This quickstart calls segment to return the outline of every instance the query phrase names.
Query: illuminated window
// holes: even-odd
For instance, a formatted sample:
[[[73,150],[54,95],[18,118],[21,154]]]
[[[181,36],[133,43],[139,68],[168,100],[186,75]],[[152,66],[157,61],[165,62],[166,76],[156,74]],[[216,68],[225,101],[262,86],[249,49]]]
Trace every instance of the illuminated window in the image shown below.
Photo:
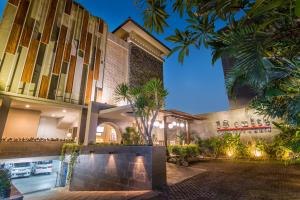
[[[97,136],[101,136],[104,131],[104,127],[102,126],[97,126],[96,133]]]

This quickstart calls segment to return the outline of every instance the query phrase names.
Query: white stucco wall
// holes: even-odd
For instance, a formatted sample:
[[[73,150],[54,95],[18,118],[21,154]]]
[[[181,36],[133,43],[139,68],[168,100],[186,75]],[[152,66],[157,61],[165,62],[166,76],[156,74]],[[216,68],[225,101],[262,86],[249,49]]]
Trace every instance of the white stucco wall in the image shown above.
[[[105,64],[104,73],[103,84],[102,103],[105,103],[114,105],[118,104],[115,102],[113,98],[115,89],[118,84],[127,82],[128,78],[128,44],[111,33],[109,33],[108,36],[106,51]]]
[[[67,129],[58,129],[57,126],[58,121],[56,118],[46,117],[41,117],[40,120],[39,126],[37,132],[37,137],[42,138],[56,138],[63,139],[67,138],[66,135],[68,131]]]
[[[249,127],[253,126],[251,123],[251,119],[253,119],[254,125],[258,127],[258,119],[262,125],[265,126],[267,122],[265,120],[269,121],[272,127],[270,132],[264,129],[242,131],[236,131],[241,133],[241,139],[248,140],[252,137],[270,139],[275,135],[279,133],[272,123],[273,119],[269,119],[263,116],[256,114],[255,110],[251,110],[244,108],[240,108],[242,109],[237,109],[221,112],[209,113],[202,116],[207,117],[207,120],[199,121],[194,121],[190,126],[192,134],[200,136],[202,138],[207,138],[212,136],[216,136],[222,134],[217,132],[217,122],[221,123],[220,124],[221,128],[223,128],[223,124],[226,119],[229,124],[229,128],[237,128],[235,126],[242,127],[242,123],[247,122]]]

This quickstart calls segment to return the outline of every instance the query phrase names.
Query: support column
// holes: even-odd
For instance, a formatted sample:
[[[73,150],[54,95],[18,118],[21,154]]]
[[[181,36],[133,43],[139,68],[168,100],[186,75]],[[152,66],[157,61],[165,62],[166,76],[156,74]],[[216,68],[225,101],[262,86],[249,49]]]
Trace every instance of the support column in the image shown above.
[[[3,137],[5,125],[7,120],[8,115],[11,102],[11,99],[10,99],[6,97],[5,96],[2,100],[2,103],[0,109],[0,140]]]
[[[86,108],[82,108],[80,118],[80,126],[78,130],[77,136],[78,140],[77,139],[78,144],[83,144],[85,137],[85,133],[86,127],[87,117],[88,109]]]
[[[97,104],[98,103],[92,102],[91,101],[88,107],[86,126],[85,134],[84,145],[93,144],[96,142],[96,131],[98,123],[99,111]]]
[[[96,143],[96,130],[98,125],[99,111],[105,109],[112,108],[113,106],[105,104],[94,102],[90,102],[90,103],[87,110],[86,126],[85,133],[84,141],[84,145],[87,145]]]
[[[168,128],[167,123],[167,116],[165,116],[163,117],[164,127],[164,143],[166,147],[168,146],[167,137],[167,132]]]
[[[186,133],[186,144],[190,144],[190,134],[189,125],[189,121],[186,121],[185,125]]]

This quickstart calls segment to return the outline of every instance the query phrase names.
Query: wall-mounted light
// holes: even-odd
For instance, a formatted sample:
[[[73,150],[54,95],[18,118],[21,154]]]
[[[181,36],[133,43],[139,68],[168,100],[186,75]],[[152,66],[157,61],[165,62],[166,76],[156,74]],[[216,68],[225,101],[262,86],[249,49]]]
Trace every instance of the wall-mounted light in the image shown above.
[[[69,138],[72,137],[72,133],[68,132],[66,136]]]
[[[159,121],[155,121],[153,125],[155,126],[153,127],[159,127],[160,125]]]
[[[142,156],[141,155],[140,153],[136,153],[137,158],[138,156]]]
[[[68,112],[64,109],[61,111],[64,113]]]
[[[30,105],[28,104],[24,106],[27,108],[30,108]]]
[[[168,128],[171,129],[173,128],[173,124],[168,124]]]
[[[185,126],[184,123],[180,123],[180,127],[183,128]]]

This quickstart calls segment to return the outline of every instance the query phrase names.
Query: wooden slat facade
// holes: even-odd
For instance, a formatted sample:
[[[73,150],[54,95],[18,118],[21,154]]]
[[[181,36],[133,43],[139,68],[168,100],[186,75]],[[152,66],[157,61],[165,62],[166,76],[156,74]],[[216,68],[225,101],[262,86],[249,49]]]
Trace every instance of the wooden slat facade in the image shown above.
[[[89,18],[89,14],[85,9],[84,12],[83,21],[82,25],[81,34],[80,41],[80,45],[79,49],[83,50],[84,51],[86,43],[87,34],[88,28]]]
[[[18,43],[21,33],[22,29],[22,25],[17,24],[13,24],[12,30],[10,34],[8,42],[6,48],[5,52],[13,54],[15,54],[17,49]]]
[[[96,54],[95,62],[94,71],[94,78],[95,80],[99,80],[99,76],[101,61],[101,50],[98,48],[97,47]]]
[[[14,21],[10,34],[6,48],[6,52],[8,53],[15,54],[17,49],[21,34],[23,26],[25,21],[25,17],[27,13],[29,6],[30,2],[27,0],[22,0],[20,4],[19,5]]]
[[[91,100],[92,87],[93,79],[93,70],[92,70],[89,68],[87,83],[86,89],[85,100],[85,104],[89,104]]]
[[[49,85],[49,77],[44,75],[42,77],[40,89],[39,93],[39,97],[42,98],[47,98],[47,93]]]
[[[50,39],[52,27],[53,27],[53,23],[55,18],[55,16],[58,0],[51,0],[50,6],[48,11],[45,23],[45,25],[42,36],[41,42],[48,44]]]
[[[64,50],[65,42],[68,28],[64,26],[62,26],[60,32],[58,41],[58,45],[56,54],[55,59],[53,70],[54,75],[55,74],[59,74],[60,72]]]
[[[99,31],[102,35],[103,34],[104,28],[104,21],[101,19],[98,20],[99,24]]]
[[[70,60],[69,71],[67,80],[66,91],[68,93],[72,93],[72,90],[74,78],[76,63],[76,58],[77,60],[76,56],[74,56],[72,55]]]
[[[70,58],[72,45],[71,43],[66,43],[68,44],[65,44],[64,56],[63,61],[68,63]]]
[[[39,42],[39,40],[33,39],[31,42],[28,52],[27,58],[26,59],[25,64],[22,75],[21,81],[24,82],[30,83],[32,74],[34,69],[36,57],[38,52]]]
[[[25,24],[21,38],[20,45],[25,46],[23,47],[28,47],[29,45],[31,36],[33,31],[35,20],[31,18],[29,18],[28,20],[27,18],[26,24]]]
[[[18,6],[18,5],[20,1],[21,0],[8,0],[8,2],[16,6]]]
[[[84,62],[85,64],[89,64],[90,60],[90,56],[92,41],[92,34],[90,33],[88,33],[87,38],[86,47],[84,57]]]
[[[3,13],[8,15],[2,18],[3,22],[11,31],[0,29],[0,34],[5,33],[7,38],[5,38],[4,51],[0,73],[1,77],[8,77],[0,81],[0,90],[26,95],[30,98],[37,97],[69,102],[76,104],[90,104],[92,91],[101,90],[93,85],[93,81],[100,79],[101,54],[105,49],[105,45],[100,43],[105,40],[98,38],[100,32],[106,31],[104,21],[96,17],[92,17],[87,10],[73,0],[7,0],[7,9],[14,13]],[[58,93],[60,98],[56,99]],[[37,12],[42,12],[42,15]]]
[[[65,12],[64,10],[64,12],[69,15],[71,14],[72,5],[72,3],[73,5],[72,0],[66,0]]]

